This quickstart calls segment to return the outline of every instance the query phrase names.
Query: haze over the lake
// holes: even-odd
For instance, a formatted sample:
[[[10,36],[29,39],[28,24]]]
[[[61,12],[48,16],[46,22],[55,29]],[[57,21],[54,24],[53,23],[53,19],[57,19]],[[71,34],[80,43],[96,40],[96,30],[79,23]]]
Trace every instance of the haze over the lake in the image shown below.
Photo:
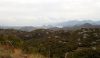
[[[12,26],[16,25],[21,26],[29,25],[30,26],[37,25],[41,25],[60,22],[71,20],[99,20],[100,18],[100,0],[0,0],[0,25],[4,25],[8,26],[6,25]]]

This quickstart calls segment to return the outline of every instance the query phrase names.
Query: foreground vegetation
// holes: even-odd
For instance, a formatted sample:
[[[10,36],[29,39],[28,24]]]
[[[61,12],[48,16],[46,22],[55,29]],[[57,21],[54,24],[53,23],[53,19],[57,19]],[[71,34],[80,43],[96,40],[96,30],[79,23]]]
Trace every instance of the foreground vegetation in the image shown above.
[[[100,29],[96,28],[81,28],[81,29],[65,31],[63,30],[57,30],[57,31],[46,29],[39,29],[29,32],[15,30],[7,29],[6,30],[2,29],[0,31],[0,57],[3,58],[5,55],[5,58],[14,58],[13,56],[16,51],[16,50],[20,51],[20,53],[24,55],[24,57],[28,58],[27,54],[28,55],[34,55],[36,54],[41,55],[43,56],[39,58],[100,58]],[[3,54],[7,49],[8,54]],[[6,48],[5,49],[5,50],[2,49]]]

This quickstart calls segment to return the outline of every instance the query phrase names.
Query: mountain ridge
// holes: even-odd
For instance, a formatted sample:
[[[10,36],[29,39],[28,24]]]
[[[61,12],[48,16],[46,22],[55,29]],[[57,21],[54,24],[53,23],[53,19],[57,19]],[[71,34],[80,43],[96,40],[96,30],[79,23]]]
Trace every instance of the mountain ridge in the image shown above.
[[[0,29],[15,29],[23,31],[30,31],[38,29],[47,29],[58,30],[62,29],[67,30],[71,30],[80,28],[84,27],[89,28],[100,28],[100,22],[99,24],[100,21],[84,20],[82,21],[74,20],[70,20],[72,21],[68,21],[54,24],[47,25],[39,26],[34,26],[36,27],[32,26],[0,26]]]

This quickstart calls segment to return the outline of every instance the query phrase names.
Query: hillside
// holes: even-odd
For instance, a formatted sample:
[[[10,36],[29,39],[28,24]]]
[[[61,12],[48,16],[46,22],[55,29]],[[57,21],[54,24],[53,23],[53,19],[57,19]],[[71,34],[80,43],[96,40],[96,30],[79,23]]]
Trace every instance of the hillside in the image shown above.
[[[63,30],[58,30],[42,29],[37,29],[33,31],[29,32],[17,30],[9,29],[0,29],[0,46],[1,46],[0,48],[4,46],[5,47],[7,48],[4,50],[4,47],[2,51],[9,50],[6,52],[9,53],[7,52],[12,51],[11,53],[9,56],[12,58],[16,58],[12,56],[11,55],[17,55],[17,56],[15,57],[19,58],[21,57],[17,57],[18,55],[27,55],[27,56],[30,55],[34,55],[38,53],[39,54],[48,58],[63,58],[68,57],[69,58],[73,56],[70,56],[70,54],[77,55],[77,57],[75,56],[74,58],[81,57],[81,56],[77,54],[82,53],[84,58],[85,58],[86,55],[87,57],[91,58],[90,55],[94,55],[96,55],[92,57],[95,58],[99,58],[100,56],[100,29],[98,28],[89,28],[89,27],[93,25],[87,23],[83,25],[81,25],[86,27],[89,26],[88,28],[80,28],[78,29],[66,31],[62,29]],[[90,53],[88,53],[87,49],[88,50],[91,51],[91,52],[92,53]],[[0,57],[3,57],[2,53]],[[86,53],[87,53],[89,54],[83,54]],[[37,58],[39,56],[38,54]],[[18,50],[17,52],[15,51]],[[5,52],[0,52],[3,53]],[[67,52],[67,56],[66,55]],[[14,51],[16,52],[13,52]]]

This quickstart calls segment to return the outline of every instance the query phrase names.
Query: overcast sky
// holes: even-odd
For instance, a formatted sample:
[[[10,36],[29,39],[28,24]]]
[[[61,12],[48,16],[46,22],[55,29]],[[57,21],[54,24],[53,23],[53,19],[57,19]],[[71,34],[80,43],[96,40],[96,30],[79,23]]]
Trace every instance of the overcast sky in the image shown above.
[[[97,20],[99,20],[100,16],[100,0],[0,0],[0,24],[3,25],[42,25],[46,23],[50,23],[61,22],[71,20],[90,20],[88,19],[94,20],[92,19]]]

